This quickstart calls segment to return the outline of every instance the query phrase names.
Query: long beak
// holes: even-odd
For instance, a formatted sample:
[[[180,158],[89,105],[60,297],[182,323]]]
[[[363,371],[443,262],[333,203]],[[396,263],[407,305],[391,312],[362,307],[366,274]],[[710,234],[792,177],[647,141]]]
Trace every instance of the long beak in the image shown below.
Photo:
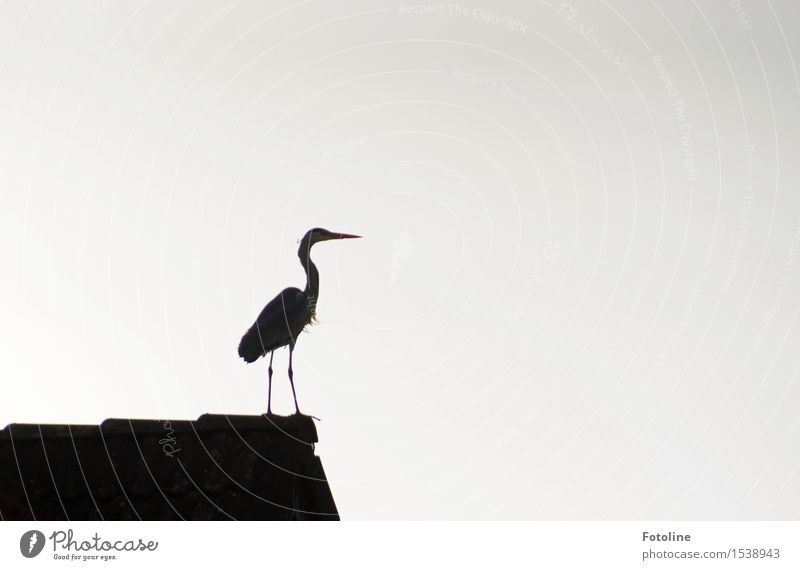
[[[346,239],[361,238],[362,236],[351,234],[347,234],[343,233],[337,234],[334,233],[334,238],[337,239]]]

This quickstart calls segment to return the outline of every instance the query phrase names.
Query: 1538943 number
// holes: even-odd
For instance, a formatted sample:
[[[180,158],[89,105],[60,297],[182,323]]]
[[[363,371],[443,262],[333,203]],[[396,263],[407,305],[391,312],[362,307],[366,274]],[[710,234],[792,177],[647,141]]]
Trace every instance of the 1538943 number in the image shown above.
[[[777,559],[780,558],[780,549],[774,548],[764,549],[766,548],[739,548],[736,552],[736,557],[745,559],[752,558],[773,558]]]

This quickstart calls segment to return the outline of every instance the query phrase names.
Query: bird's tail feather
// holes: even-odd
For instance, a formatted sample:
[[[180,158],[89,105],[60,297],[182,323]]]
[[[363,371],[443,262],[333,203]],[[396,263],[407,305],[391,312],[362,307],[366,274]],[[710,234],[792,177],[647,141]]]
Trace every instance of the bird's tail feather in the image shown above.
[[[238,347],[238,355],[248,363],[254,362],[263,355],[265,351],[261,340],[261,336],[256,326],[252,326],[243,336]]]

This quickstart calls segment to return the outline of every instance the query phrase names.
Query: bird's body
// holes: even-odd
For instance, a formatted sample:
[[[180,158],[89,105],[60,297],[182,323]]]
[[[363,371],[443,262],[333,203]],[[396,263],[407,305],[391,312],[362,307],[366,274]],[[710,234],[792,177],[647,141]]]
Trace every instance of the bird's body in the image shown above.
[[[309,300],[309,295],[294,286],[285,289],[265,306],[254,323],[242,338],[238,350],[239,356],[249,363],[255,362],[260,357],[284,346],[294,346],[299,335],[307,325],[311,323],[314,316],[314,309]]]
[[[314,228],[306,233],[300,243],[298,256],[306,273],[307,281],[304,291],[294,287],[286,288],[266,305],[253,324],[243,336],[238,347],[238,355],[248,363],[254,362],[260,357],[270,354],[270,362],[268,370],[269,386],[268,407],[267,414],[271,413],[271,393],[272,359],[274,350],[288,345],[290,353],[288,373],[294,397],[297,414],[299,410],[293,381],[292,354],[299,335],[314,320],[319,291],[319,272],[310,258],[311,246],[320,241],[361,237],[355,235],[331,232],[320,228]]]

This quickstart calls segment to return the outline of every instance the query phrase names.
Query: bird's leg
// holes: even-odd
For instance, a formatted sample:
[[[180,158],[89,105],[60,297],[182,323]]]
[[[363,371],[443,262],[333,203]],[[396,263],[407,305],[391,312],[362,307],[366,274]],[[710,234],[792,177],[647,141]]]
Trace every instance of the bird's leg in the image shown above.
[[[296,413],[300,414],[299,406],[298,405],[296,396],[295,387],[293,381],[292,356],[293,352],[293,348],[290,344],[289,349],[289,363],[288,374],[293,394],[295,406],[296,406]]]
[[[271,383],[273,371],[272,365],[274,353],[273,350],[270,354],[270,358],[268,370],[268,404],[267,415],[271,415]]]

